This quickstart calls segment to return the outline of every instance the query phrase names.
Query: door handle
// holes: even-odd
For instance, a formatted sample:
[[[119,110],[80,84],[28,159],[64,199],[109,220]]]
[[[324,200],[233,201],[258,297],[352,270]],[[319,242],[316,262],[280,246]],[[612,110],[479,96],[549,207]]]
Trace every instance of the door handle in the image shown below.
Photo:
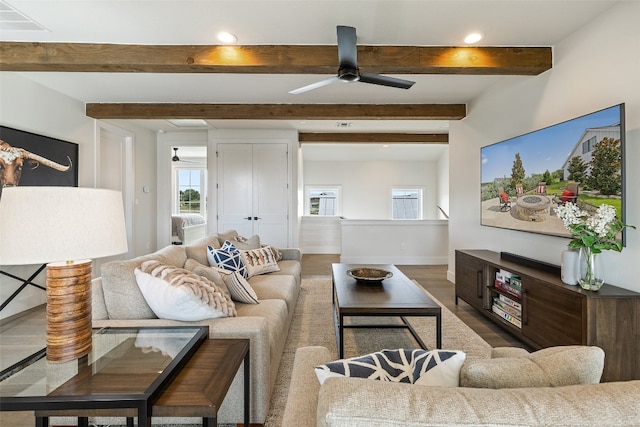
[[[258,220],[262,218],[257,217],[253,217],[253,220]]]
[[[250,216],[243,219],[249,220],[252,220],[252,217]]]

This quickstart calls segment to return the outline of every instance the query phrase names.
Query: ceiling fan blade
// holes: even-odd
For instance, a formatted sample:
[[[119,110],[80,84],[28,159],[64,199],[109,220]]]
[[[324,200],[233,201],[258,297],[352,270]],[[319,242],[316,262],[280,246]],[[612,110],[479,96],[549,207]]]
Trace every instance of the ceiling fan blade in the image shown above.
[[[346,26],[337,26],[338,57],[339,61],[339,68],[346,68],[357,69],[357,41],[356,30],[354,27]]]
[[[313,83],[311,84],[288,92],[291,94],[299,94],[305,92],[325,86],[326,86],[335,82],[339,81],[339,80],[338,76],[333,76],[333,77]]]
[[[408,80],[400,79],[396,78],[373,73],[368,73],[364,72],[360,73],[360,77],[359,81],[361,82],[374,84],[404,89],[408,89],[413,86],[415,82]]]

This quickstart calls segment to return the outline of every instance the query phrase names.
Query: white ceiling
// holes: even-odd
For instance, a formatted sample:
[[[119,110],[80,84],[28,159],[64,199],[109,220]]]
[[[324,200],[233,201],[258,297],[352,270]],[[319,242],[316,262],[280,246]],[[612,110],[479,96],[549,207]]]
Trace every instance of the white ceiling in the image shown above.
[[[239,44],[336,44],[336,25],[356,26],[359,44],[376,45],[462,45],[464,36],[471,31],[480,31],[485,37],[477,44],[485,46],[552,46],[592,20],[618,1],[610,0],[294,0],[287,1],[256,0],[4,0],[0,6],[9,6],[41,26],[44,30],[14,30],[16,14],[3,12],[0,21],[0,41],[19,41],[154,44],[217,44],[215,34],[223,29],[236,34]],[[298,95],[288,94],[289,90],[329,77],[323,75],[169,74],[23,72],[23,76],[83,102],[319,103],[469,103],[488,88],[506,78],[528,79],[536,77],[436,75],[397,75],[417,82],[411,89],[405,90],[361,83],[335,84]],[[337,130],[336,121],[209,121],[210,128],[269,128],[292,129],[308,132],[447,132],[447,123],[440,121],[351,121],[350,127]],[[155,130],[177,130],[174,125],[162,120],[136,121]]]

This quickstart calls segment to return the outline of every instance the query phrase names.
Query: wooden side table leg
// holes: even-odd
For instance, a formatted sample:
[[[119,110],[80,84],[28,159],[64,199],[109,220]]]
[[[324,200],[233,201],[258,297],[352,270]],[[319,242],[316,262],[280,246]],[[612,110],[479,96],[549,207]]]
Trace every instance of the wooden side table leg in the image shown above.
[[[39,417],[37,416],[35,420],[35,426],[38,427],[49,427],[49,418],[47,417]]]
[[[88,417],[78,417],[78,427],[89,427]]]
[[[203,419],[203,424],[202,422],[203,427],[217,427],[217,418],[212,418],[214,417],[208,418],[210,417],[206,417],[204,418]]]
[[[134,427],[134,418],[132,417],[127,417],[126,420],[126,426],[129,427]]]

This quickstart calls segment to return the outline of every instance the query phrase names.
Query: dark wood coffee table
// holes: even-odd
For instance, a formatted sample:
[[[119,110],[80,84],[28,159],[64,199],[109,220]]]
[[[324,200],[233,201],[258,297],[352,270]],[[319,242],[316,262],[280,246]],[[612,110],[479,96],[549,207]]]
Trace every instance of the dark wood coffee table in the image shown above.
[[[441,307],[426,294],[423,289],[408,278],[394,265],[361,265],[341,264],[333,263],[332,267],[333,309],[339,358],[344,358],[344,328],[407,328],[422,348],[427,348],[412,326],[406,321],[406,316],[431,316],[436,317],[436,347],[441,349]],[[379,283],[369,283],[361,282],[347,275],[347,270],[357,267],[364,267],[385,269],[392,272],[394,276]],[[362,316],[399,316],[403,323],[399,325],[361,324],[344,324],[344,317],[360,317]]]

